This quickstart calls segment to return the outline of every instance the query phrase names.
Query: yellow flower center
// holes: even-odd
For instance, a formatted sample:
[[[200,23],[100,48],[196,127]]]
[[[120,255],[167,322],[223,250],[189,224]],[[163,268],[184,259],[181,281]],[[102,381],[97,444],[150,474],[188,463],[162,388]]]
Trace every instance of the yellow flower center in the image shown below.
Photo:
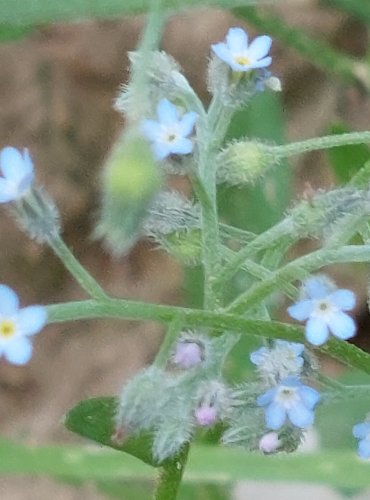
[[[251,63],[250,59],[246,56],[236,56],[234,59],[236,63],[243,66],[248,65]]]
[[[11,337],[15,334],[16,330],[16,326],[14,322],[10,320],[2,320],[4,321],[0,321],[0,337],[6,338],[10,338]]]

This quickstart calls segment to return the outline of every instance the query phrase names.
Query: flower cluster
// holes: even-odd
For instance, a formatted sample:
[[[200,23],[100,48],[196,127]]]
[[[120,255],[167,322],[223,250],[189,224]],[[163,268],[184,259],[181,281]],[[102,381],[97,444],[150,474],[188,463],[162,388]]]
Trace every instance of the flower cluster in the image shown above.
[[[356,326],[353,319],[346,312],[354,309],[356,297],[352,291],[345,289],[336,289],[335,285],[325,276],[316,276],[310,278],[303,283],[301,293],[301,300],[288,308],[288,312],[291,317],[299,321],[307,321],[305,328],[305,334],[307,341],[316,346],[324,344],[329,339],[329,332],[339,339],[346,340],[353,337],[356,332]]]

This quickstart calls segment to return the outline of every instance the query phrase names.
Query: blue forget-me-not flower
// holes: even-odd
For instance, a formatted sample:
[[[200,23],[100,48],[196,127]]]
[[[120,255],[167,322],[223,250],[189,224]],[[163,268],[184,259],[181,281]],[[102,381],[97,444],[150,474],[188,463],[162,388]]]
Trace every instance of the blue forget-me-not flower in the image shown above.
[[[193,150],[193,142],[189,137],[192,132],[198,116],[197,113],[191,111],[186,113],[181,117],[176,106],[166,99],[161,99],[157,106],[157,121],[149,119],[143,120],[140,127],[143,134],[152,143],[153,152],[157,160],[162,160],[172,154],[178,154],[182,155],[191,153]]]
[[[211,45],[212,49],[216,56],[230,66],[233,71],[238,72],[246,72],[255,69],[268,67],[272,63],[272,58],[268,55],[272,42],[270,37],[265,35],[256,37],[249,45],[248,40],[248,34],[241,28],[235,27],[230,28],[226,36],[226,41]]]
[[[28,362],[32,355],[32,345],[30,337],[38,333],[44,326],[47,319],[47,315],[45,307],[36,305],[27,307],[20,309],[18,295],[9,287],[2,284],[0,287],[0,356],[4,356],[9,362],[18,365],[22,365]]]
[[[318,346],[324,344],[327,340],[330,332],[337,338],[345,340],[354,336],[356,332],[356,326],[354,320],[347,314],[343,311],[348,311],[354,308],[356,299],[355,295],[352,291],[345,289],[336,289],[332,283],[323,276],[309,278],[303,285],[302,290],[302,299],[288,308],[288,312],[291,317],[299,321],[307,321],[305,328],[305,335],[307,340],[312,344]]]
[[[359,439],[358,448],[358,454],[361,458],[366,459],[370,458],[370,422],[364,422],[357,424],[353,427],[352,432],[355,438]]]
[[[257,405],[265,408],[265,422],[267,427],[273,430],[278,430],[285,424],[287,417],[294,426],[304,429],[313,424],[314,420],[314,414],[313,410],[320,398],[319,393],[314,389],[301,383],[297,377],[288,377],[280,382],[281,383],[265,392],[257,398]]]
[[[34,178],[33,163],[27,149],[24,149],[22,153],[15,148],[9,146],[2,149],[0,153],[0,168],[2,175],[0,178],[0,203],[4,203],[16,200],[23,196],[27,192],[31,185]]]

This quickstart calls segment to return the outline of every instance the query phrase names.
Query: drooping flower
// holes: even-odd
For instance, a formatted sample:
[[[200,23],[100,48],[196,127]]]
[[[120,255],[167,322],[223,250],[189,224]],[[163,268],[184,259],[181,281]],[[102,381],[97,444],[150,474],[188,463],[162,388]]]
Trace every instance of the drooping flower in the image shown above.
[[[250,354],[250,359],[252,363],[256,365],[261,375],[267,379],[280,380],[292,375],[300,375],[301,373],[304,362],[302,355],[304,350],[304,345],[299,343],[288,342],[281,340],[276,340],[272,348],[262,347]]]
[[[265,35],[257,37],[248,45],[248,34],[241,28],[236,27],[230,28],[226,36],[226,41],[211,45],[213,51],[217,57],[229,65],[234,72],[246,72],[255,69],[268,67],[272,63],[272,58],[268,55],[272,42],[270,37]]]
[[[355,438],[359,439],[358,448],[358,454],[361,458],[366,459],[370,458],[370,422],[364,422],[357,424],[353,427],[352,432]]]
[[[302,299],[288,308],[288,312],[291,317],[299,321],[307,321],[305,328],[305,335],[307,340],[314,345],[318,346],[324,344],[328,339],[330,331],[337,338],[345,340],[354,336],[356,332],[356,326],[354,320],[347,314],[343,311],[349,311],[354,308],[356,299],[355,295],[352,291],[345,289],[336,289],[334,285],[322,275],[308,279],[303,285],[302,290]]]
[[[281,383],[265,392],[257,398],[257,405],[265,408],[265,422],[267,427],[273,430],[277,430],[282,427],[288,418],[293,425],[303,429],[309,427],[314,421],[314,414],[313,410],[320,398],[319,393],[314,389],[301,383],[297,377],[288,377],[280,382]]]
[[[203,351],[202,346],[197,342],[188,340],[184,340],[177,343],[173,357],[173,362],[180,367],[186,369],[190,368],[199,364],[203,361]]]
[[[152,144],[153,152],[157,160],[162,160],[172,154],[177,154],[184,155],[193,152],[193,143],[189,137],[192,132],[198,116],[196,112],[187,112],[181,117],[176,106],[166,99],[161,99],[158,104],[157,109],[157,121],[149,119],[143,120],[140,127],[143,134]]]
[[[26,364],[30,359],[32,355],[32,345],[30,337],[38,333],[44,326],[47,319],[47,315],[45,307],[36,305],[27,307],[20,309],[18,296],[11,288],[5,285],[0,285],[0,356],[4,356],[9,362],[18,365]]]
[[[24,149],[22,153],[15,148],[9,146],[2,149],[0,153],[0,168],[2,175],[0,178],[0,203],[5,203],[19,199],[29,190],[34,178],[33,164],[27,149]]]

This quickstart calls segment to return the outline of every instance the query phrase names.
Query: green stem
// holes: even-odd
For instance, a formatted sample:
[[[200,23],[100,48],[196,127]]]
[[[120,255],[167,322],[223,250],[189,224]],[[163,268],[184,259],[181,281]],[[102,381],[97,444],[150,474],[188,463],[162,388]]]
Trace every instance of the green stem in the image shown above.
[[[246,310],[257,304],[275,291],[281,289],[281,282],[291,282],[306,278],[308,274],[325,266],[337,263],[366,262],[370,262],[370,245],[348,245],[339,249],[325,248],[316,251],[294,260],[283,267],[272,273],[271,277],[253,286],[247,291],[240,295],[233,303],[229,305],[226,311],[230,313],[245,313]]]
[[[181,316],[179,316],[174,318],[170,324],[160,348],[156,356],[153,364],[158,367],[165,368],[168,361],[171,350],[178,337],[181,330],[182,324],[182,320]]]
[[[177,496],[178,491],[182,478],[185,466],[187,461],[190,445],[186,444],[175,458],[161,468],[159,479],[154,495],[154,500],[174,500]]]
[[[154,320],[165,323],[170,323],[175,317],[180,317],[186,327],[200,327],[211,328],[216,331],[233,331],[252,336],[265,337],[272,339],[282,339],[294,342],[302,342],[303,336],[303,327],[273,321],[251,320],[239,315],[171,306],[159,305],[119,299],[108,299],[103,301],[90,300],[78,302],[72,302],[47,306],[49,323],[61,322],[81,319],[116,318],[131,320]],[[370,374],[370,355],[349,343],[333,339],[318,350],[348,365]]]
[[[348,145],[370,143],[370,131],[364,131],[362,132],[357,132],[340,134],[314,138],[284,145],[272,146],[269,147],[269,151],[279,157],[284,158],[313,151],[333,148]]]
[[[107,295],[100,285],[95,280],[80,263],[74,256],[68,247],[64,242],[60,236],[55,236],[48,240],[48,244],[63,263],[64,265],[84,290],[93,298],[99,300],[103,300],[107,299]]]

